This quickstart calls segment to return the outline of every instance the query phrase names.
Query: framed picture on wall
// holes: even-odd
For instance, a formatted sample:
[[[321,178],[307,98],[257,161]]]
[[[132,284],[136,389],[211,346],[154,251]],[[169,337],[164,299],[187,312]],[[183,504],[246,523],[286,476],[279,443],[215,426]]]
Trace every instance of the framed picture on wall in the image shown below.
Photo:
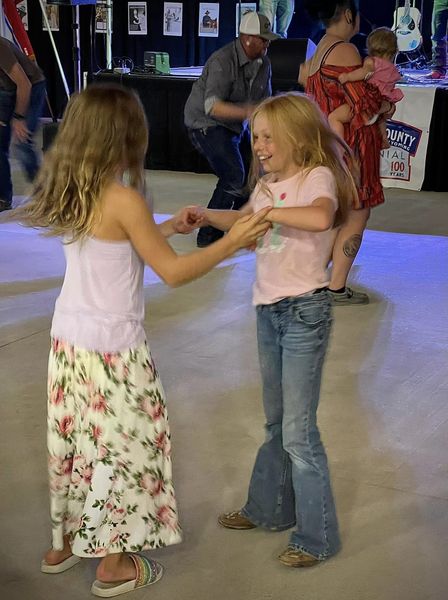
[[[251,12],[256,12],[257,8],[256,2],[238,2],[236,5],[236,38],[239,34],[240,18],[240,15],[242,19],[246,13]],[[241,14],[239,13],[241,8]]]
[[[147,35],[147,2],[128,2],[128,35]]]
[[[106,33],[107,29],[109,14],[112,19],[112,11],[109,12],[106,7],[106,0],[98,0],[95,9],[95,33]]]
[[[59,6],[55,5],[47,5],[46,1],[44,1],[43,4],[45,8],[46,15],[50,26],[51,31],[59,31]],[[42,15],[42,27],[45,32],[47,29],[46,23]]]
[[[198,33],[199,37],[219,37],[219,3],[200,3],[199,8],[199,20]]]
[[[170,36],[182,36],[183,5],[181,2],[164,2],[164,18],[163,35]]]
[[[25,30],[28,30],[28,9],[27,0],[20,0],[20,2],[16,3],[16,8],[18,13],[20,17]]]

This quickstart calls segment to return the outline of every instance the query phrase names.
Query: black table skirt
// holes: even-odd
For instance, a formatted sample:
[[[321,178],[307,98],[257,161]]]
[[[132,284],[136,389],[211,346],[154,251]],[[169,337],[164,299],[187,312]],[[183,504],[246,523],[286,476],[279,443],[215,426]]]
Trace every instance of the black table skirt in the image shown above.
[[[429,134],[429,139],[425,167],[425,176],[422,188],[423,190],[443,192],[448,191],[448,95],[448,88],[439,87],[436,90]]]
[[[160,169],[178,171],[211,172],[207,161],[194,148],[189,140],[185,126],[183,113],[185,104],[196,78],[191,77],[162,76],[143,74],[119,75],[108,72],[100,72],[95,77],[95,81],[107,83],[114,82],[132,88],[138,93],[144,107],[149,126],[149,147],[144,166],[149,169]]]

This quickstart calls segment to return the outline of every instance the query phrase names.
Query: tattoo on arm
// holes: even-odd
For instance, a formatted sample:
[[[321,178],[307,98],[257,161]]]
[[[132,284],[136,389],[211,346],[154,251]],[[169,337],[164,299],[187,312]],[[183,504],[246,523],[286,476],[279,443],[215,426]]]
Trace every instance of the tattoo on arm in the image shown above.
[[[358,252],[361,245],[362,239],[362,235],[355,234],[349,238],[345,241],[343,247],[343,251],[346,257],[351,258],[355,258]]]

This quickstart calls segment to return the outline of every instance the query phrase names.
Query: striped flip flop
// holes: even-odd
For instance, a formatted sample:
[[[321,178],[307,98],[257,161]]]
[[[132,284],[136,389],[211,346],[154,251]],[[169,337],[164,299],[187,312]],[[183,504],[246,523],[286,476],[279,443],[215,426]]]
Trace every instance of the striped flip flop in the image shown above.
[[[154,560],[150,559],[138,554],[128,554],[134,563],[136,570],[136,579],[120,583],[104,583],[96,579],[92,585],[91,591],[94,595],[105,598],[113,597],[145,587],[157,582],[162,577],[163,571],[163,566]]]

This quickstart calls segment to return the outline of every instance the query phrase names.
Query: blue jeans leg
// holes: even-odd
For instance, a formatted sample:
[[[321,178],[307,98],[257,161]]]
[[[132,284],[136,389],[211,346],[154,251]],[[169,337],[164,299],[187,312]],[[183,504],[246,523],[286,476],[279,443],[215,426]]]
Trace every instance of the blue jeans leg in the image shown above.
[[[3,201],[7,207],[11,205],[13,192],[9,159],[9,151],[11,139],[11,120],[15,105],[15,92],[0,91],[0,201]]]
[[[237,134],[222,126],[216,126],[203,129],[189,130],[190,139],[195,148],[205,156],[218,179],[217,184],[207,207],[211,209],[228,210],[232,209],[237,210],[248,201],[248,194],[243,190],[246,180],[246,176],[250,162],[250,144],[248,140],[248,132],[243,130],[241,134]],[[199,228],[197,242],[200,247],[208,245],[223,235],[222,231],[210,226]]]
[[[287,32],[293,16],[294,10],[294,0],[260,0],[259,12],[268,18],[274,31],[283,38],[287,38]]]
[[[290,25],[294,12],[294,0],[279,0],[278,4],[277,13],[277,18],[276,31],[281,37],[286,38],[288,29]]]
[[[291,545],[320,559],[324,559],[336,553],[340,545],[335,507],[330,482],[326,456],[317,425],[317,412],[323,363],[327,347],[331,321],[331,307],[326,291],[313,296],[288,298],[273,305],[257,307],[257,321],[258,341],[263,387],[263,398],[266,417],[266,440],[259,450],[250,482],[248,500],[242,512],[254,523],[272,529],[282,529],[297,524],[290,538]]]
[[[222,126],[217,126],[198,130],[189,130],[191,141],[198,151],[205,156],[218,179],[216,187],[208,204],[208,208],[225,210],[240,207],[247,199],[247,195],[242,191],[246,180],[246,170],[245,166],[246,156],[242,153],[244,138],[246,131],[239,135]]]
[[[272,530],[281,530],[291,528],[295,523],[295,502],[292,484],[291,463],[289,456],[283,449],[282,421],[283,417],[282,368],[282,353],[278,338],[278,333],[273,312],[269,306],[258,306],[257,311],[257,333],[259,358],[263,395],[263,403],[266,421],[265,426],[265,440],[258,451],[249,486],[248,499],[242,511],[253,523]]]
[[[34,136],[36,132],[42,112],[45,96],[45,89],[46,91],[45,81],[41,81],[33,85],[31,92],[29,105],[26,117],[26,124],[30,134],[28,139],[24,142],[16,142],[15,147],[16,154],[26,174],[28,181],[33,181],[39,168],[39,161],[34,144]]]
[[[446,0],[434,0],[432,19],[432,56],[435,68],[443,72],[445,72],[447,68],[447,38],[448,16],[448,5]]]
[[[276,26],[276,19],[277,7],[279,0],[260,0],[259,5],[259,12],[267,17],[270,22],[272,30],[275,30]]]

